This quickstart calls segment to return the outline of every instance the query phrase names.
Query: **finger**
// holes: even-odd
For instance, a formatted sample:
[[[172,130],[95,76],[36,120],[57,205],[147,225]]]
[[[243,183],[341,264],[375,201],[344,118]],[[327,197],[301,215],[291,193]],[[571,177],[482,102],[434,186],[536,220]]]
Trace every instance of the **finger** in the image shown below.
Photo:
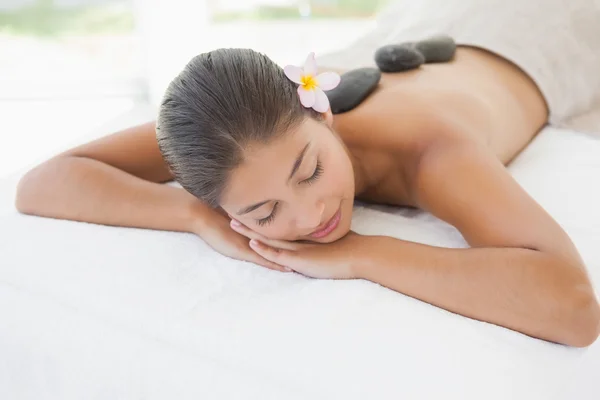
[[[247,260],[256,264],[270,269],[275,270],[282,272],[293,272],[292,270],[284,266],[280,265],[265,258],[261,256],[251,248],[244,251],[245,256],[243,257]]]
[[[282,240],[267,239],[259,235],[258,237],[252,238],[265,244],[270,247],[277,248],[275,249],[289,250],[294,251],[299,249],[299,245],[293,242]]]
[[[246,237],[250,239],[254,239],[266,244],[271,247],[289,250],[297,250],[301,244],[298,243],[282,240],[269,239],[255,232],[249,228],[245,226],[236,220],[232,220],[230,226],[237,232]]]
[[[264,258],[258,254],[254,252],[253,253],[253,254],[248,257],[248,261],[252,262],[256,264],[267,268],[270,269],[282,272],[293,272],[290,268],[279,265],[275,263]]]
[[[258,240],[252,239],[250,243],[251,248],[257,252],[261,256],[269,261],[289,268],[293,270],[293,266],[289,264],[292,260],[291,251],[288,250],[275,248],[262,243]]]
[[[242,224],[238,221],[234,219],[233,218],[230,222],[230,227],[235,231],[239,233],[244,236],[248,237],[249,239],[253,239],[255,235],[255,233],[251,230]]]

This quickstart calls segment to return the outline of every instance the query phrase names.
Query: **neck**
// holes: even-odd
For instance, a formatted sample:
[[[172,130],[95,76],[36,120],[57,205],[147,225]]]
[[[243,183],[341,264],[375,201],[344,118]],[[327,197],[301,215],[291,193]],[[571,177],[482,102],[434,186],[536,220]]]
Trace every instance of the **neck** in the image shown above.
[[[345,149],[351,162],[354,176],[355,190],[355,196],[357,196],[364,192],[367,189],[368,185],[364,168],[364,164],[360,158],[349,148],[344,144]]]
[[[355,187],[355,196],[358,196],[364,192],[368,187],[367,178],[364,167],[364,164],[362,160],[355,150],[355,148],[351,149],[338,132],[335,128],[337,120],[334,115],[333,126],[329,128],[339,141],[343,147],[351,162],[353,171]]]

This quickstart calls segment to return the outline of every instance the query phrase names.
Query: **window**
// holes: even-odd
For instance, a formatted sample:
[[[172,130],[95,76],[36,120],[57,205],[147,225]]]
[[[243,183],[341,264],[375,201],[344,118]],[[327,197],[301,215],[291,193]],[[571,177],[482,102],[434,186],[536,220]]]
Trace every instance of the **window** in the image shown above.
[[[131,2],[123,0],[3,0],[0,4],[0,112],[3,122],[2,137],[4,145],[11,149],[0,158],[0,177],[8,174],[58,151],[75,139],[130,108],[134,102],[146,99],[147,90],[142,72],[142,59],[135,32],[134,15]]]
[[[375,25],[374,14],[388,0],[173,0],[165,1],[143,0],[2,0],[0,7],[0,111],[3,121],[2,137],[4,147],[10,149],[0,159],[0,178],[30,166],[80,142],[94,130],[135,107],[158,104],[168,83],[195,54],[221,47],[245,47],[264,52],[280,65],[291,63],[301,64],[310,51],[321,54],[336,50],[350,43]]]

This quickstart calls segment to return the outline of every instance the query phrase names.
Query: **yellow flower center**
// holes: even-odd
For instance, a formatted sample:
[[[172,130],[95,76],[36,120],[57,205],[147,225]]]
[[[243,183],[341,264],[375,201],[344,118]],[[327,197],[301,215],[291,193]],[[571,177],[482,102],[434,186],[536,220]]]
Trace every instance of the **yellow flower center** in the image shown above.
[[[314,90],[314,88],[318,86],[316,79],[313,76],[309,75],[302,75],[301,80],[302,84],[306,90]]]

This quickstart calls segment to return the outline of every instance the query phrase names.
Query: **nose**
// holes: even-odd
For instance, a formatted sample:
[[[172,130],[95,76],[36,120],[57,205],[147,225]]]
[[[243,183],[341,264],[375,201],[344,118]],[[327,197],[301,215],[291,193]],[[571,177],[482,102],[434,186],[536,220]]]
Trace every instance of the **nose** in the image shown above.
[[[318,201],[316,204],[312,202],[312,205],[305,206],[300,212],[296,220],[296,224],[298,228],[303,229],[315,229],[321,224],[324,210],[325,208],[325,203],[322,201]]]

